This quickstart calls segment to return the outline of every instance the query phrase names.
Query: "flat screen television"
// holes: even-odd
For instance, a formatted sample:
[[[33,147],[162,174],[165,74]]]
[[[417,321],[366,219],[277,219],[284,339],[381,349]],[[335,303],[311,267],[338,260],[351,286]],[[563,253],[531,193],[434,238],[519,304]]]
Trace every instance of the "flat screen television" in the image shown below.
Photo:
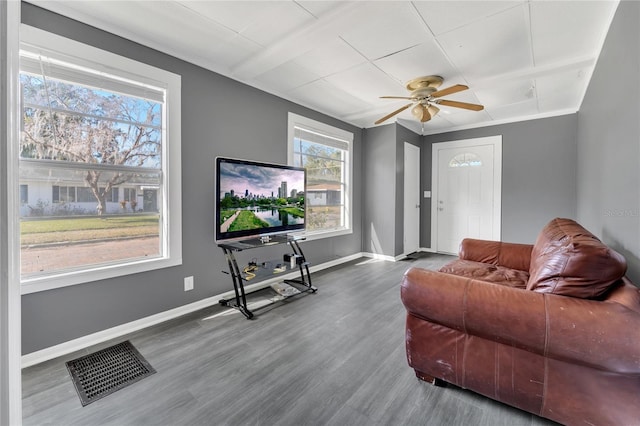
[[[215,231],[215,242],[248,239],[254,237],[301,231],[305,229],[305,209],[306,173],[305,168],[245,160],[216,157]]]

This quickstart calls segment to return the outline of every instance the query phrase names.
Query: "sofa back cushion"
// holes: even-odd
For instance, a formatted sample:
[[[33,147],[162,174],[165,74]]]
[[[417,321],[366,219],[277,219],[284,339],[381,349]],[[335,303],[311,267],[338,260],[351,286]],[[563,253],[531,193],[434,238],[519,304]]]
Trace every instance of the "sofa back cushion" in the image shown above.
[[[613,285],[624,276],[627,266],[624,257],[604,244],[595,236],[571,219],[557,218],[547,224],[540,233],[532,250],[530,269],[530,276],[526,289],[544,293],[550,293],[574,297],[591,299],[600,297]]]

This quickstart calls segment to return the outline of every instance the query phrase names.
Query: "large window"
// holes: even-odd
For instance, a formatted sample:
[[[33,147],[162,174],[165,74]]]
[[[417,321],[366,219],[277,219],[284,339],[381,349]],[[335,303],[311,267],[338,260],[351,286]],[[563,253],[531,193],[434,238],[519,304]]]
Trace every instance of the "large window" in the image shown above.
[[[21,26],[20,72],[22,127],[19,151],[21,270],[23,293],[36,291],[180,264],[181,256],[180,135],[180,76],[27,26]],[[143,198],[146,188],[153,188],[154,196],[149,200]]]
[[[352,196],[351,182],[353,133],[348,132],[289,112],[289,131],[288,160],[289,164],[307,169],[306,207],[307,223],[307,235],[311,237],[330,236],[352,232],[351,204]]]

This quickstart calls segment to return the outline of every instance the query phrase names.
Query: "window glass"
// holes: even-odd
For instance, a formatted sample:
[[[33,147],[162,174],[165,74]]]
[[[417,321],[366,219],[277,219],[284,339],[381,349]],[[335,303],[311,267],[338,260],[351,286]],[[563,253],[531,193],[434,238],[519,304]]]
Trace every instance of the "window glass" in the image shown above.
[[[24,184],[20,184],[20,203],[23,204],[27,204],[28,202],[28,185]]]
[[[482,162],[480,157],[474,153],[462,153],[458,154],[451,159],[448,167],[452,168],[463,167],[475,167],[482,166]]]
[[[168,117],[168,86],[180,90],[174,75],[53,35],[52,42],[43,39],[43,32],[31,28],[26,32],[41,42],[24,41],[21,46],[20,81],[22,97],[22,128],[20,144],[19,178],[22,198],[23,188],[30,187],[30,193],[20,210],[21,268],[23,284],[70,274],[88,272],[96,276],[111,276],[111,272],[96,274],[102,267],[114,271],[114,266],[145,264],[142,270],[178,263],[179,258],[171,259],[166,230],[170,229],[168,210],[172,205],[165,200],[169,185],[177,179],[167,175],[165,154],[172,143],[179,147],[179,136],[166,130],[170,123],[179,130],[179,100],[172,108],[178,120]],[[146,76],[137,78],[128,67],[148,69],[150,73],[167,78],[167,83],[150,84]],[[135,195],[146,187],[153,187],[155,196],[139,209]],[[89,62],[87,57],[108,61],[108,69],[100,62]],[[176,237],[175,253],[181,254],[181,242]],[[153,259],[170,261],[151,265]],[[77,282],[95,279],[77,278]],[[79,52],[64,47],[75,46]],[[127,273],[123,270],[112,275]]]
[[[350,231],[351,227],[350,206],[350,178],[351,172],[350,153],[353,134],[290,113],[289,123],[290,129],[290,155],[289,164],[307,169],[306,201],[307,233],[319,235]]]

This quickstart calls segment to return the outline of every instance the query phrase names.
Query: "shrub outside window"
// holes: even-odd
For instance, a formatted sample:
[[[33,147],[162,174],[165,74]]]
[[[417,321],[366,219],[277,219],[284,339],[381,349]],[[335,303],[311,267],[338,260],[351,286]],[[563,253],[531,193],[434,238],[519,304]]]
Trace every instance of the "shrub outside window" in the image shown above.
[[[20,71],[22,128],[19,152],[21,267],[23,293],[37,291],[181,264],[180,129],[180,76],[24,25],[21,32]]]

